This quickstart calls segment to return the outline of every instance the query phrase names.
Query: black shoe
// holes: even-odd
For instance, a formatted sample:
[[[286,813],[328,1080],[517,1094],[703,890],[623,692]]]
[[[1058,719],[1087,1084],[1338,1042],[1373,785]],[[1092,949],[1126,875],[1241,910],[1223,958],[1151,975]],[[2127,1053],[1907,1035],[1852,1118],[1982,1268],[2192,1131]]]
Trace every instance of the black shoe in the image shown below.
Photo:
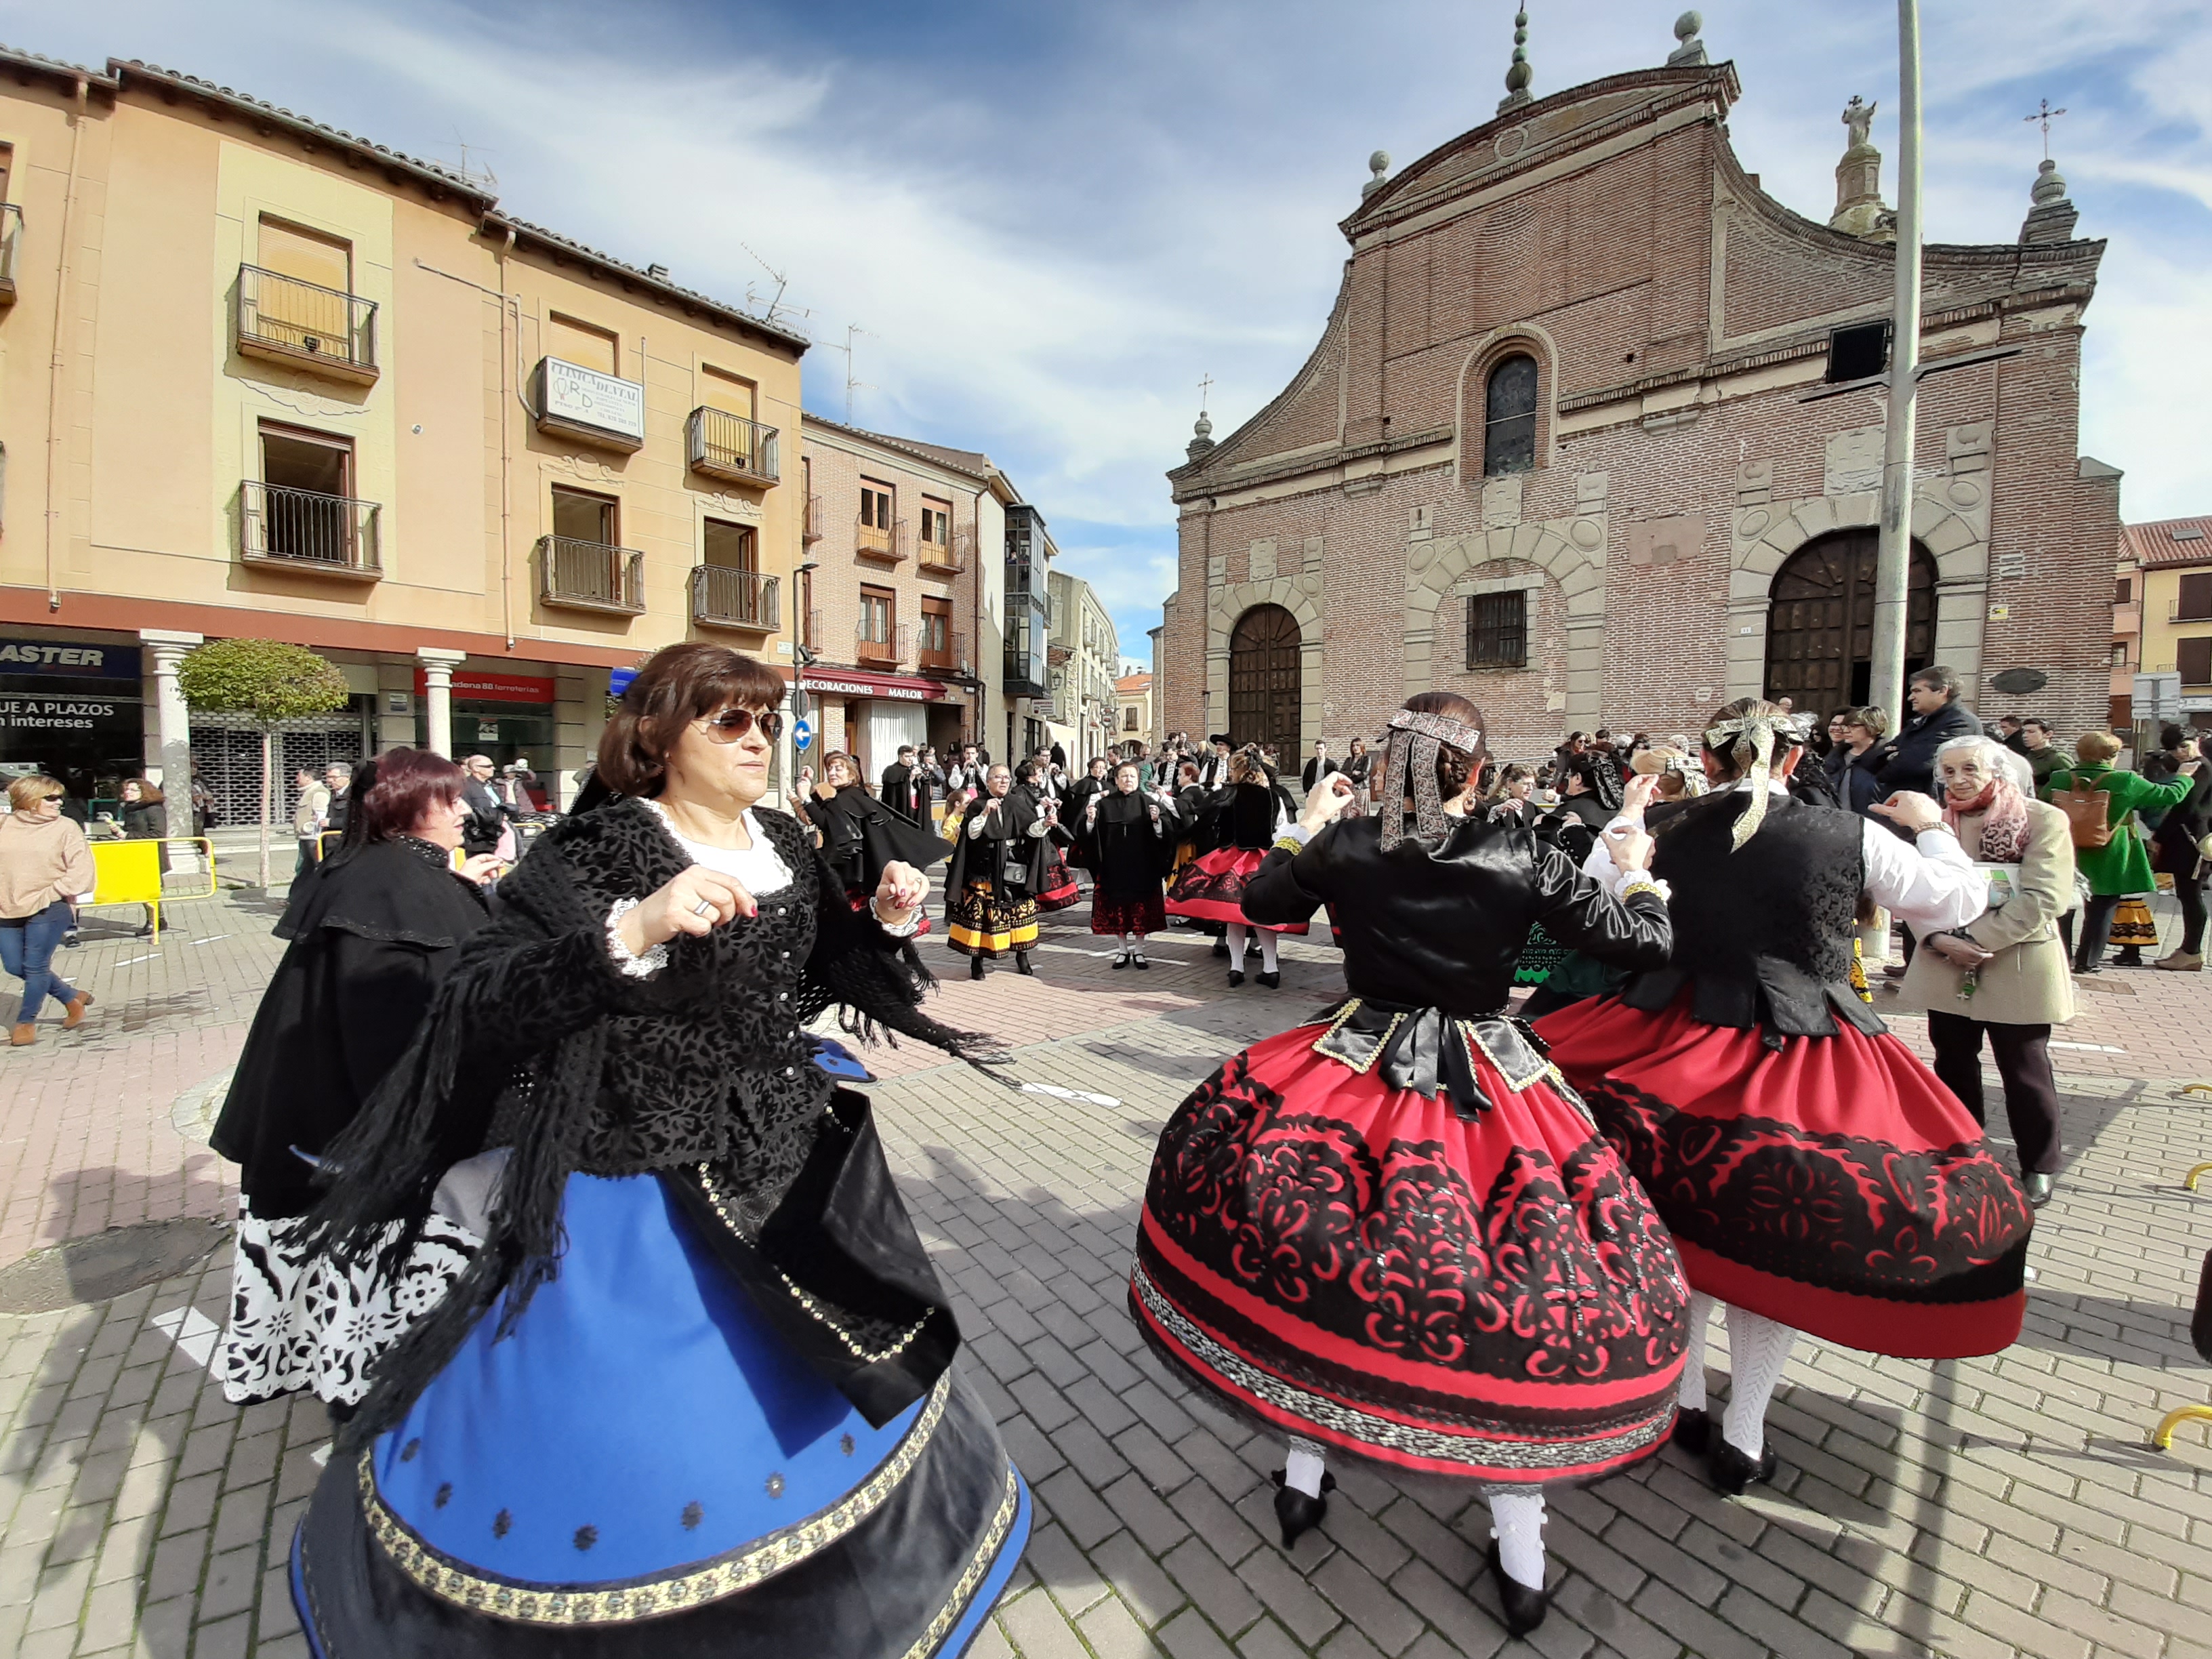
[[[79,931],[72,927],[65,932],[62,939],[64,948],[73,949],[80,947],[82,942]]]
[[[1111,969],[1118,971],[1130,965],[1130,954],[1127,950],[1116,953],[1110,964]]]
[[[1550,1597],[1547,1590],[1528,1588],[1504,1571],[1498,1542],[1493,1538],[1488,1547],[1488,1559],[1509,1630],[1516,1637],[1524,1636],[1541,1625],[1547,1614]]]
[[[1141,951],[1133,954],[1132,964],[1137,970],[1145,971],[1149,969],[1149,962]]]
[[[1713,1423],[1709,1414],[1703,1408],[1684,1408],[1680,1410],[1670,1436],[1672,1442],[1692,1455],[1705,1455],[1712,1437]]]
[[[1282,1528],[1285,1550],[1291,1548],[1299,1536],[1319,1524],[1328,1511],[1327,1494],[1337,1486],[1334,1475],[1325,1472],[1322,1477],[1322,1495],[1312,1497],[1285,1485],[1285,1471],[1278,1470],[1272,1476],[1278,1487],[1274,1500],[1276,1516]]]
[[[2048,1203],[2053,1194],[2054,1177],[2045,1173],[2029,1173],[2023,1178],[2023,1186],[2026,1196],[2031,1206],[2039,1208]]]
[[[143,939],[151,937],[153,930],[150,923],[142,923],[133,932],[132,938]],[[173,928],[164,931],[174,931]]]
[[[1245,975],[1240,968],[1232,968],[1228,971],[1227,981],[1230,987],[1234,988],[1239,987],[1244,982]]]
[[[2111,965],[2116,968],[2130,969],[2141,968],[2147,965],[2139,951],[2131,949],[2121,951],[2114,958]]]
[[[1036,971],[1030,963],[1028,952],[1024,951],[1016,951],[1016,967],[1018,973],[1024,975],[1034,976]]]
[[[1755,1463],[1748,1455],[1721,1437],[1712,1442],[1708,1469],[1714,1486],[1730,1496],[1741,1496],[1752,1484],[1771,1484],[1779,1466],[1777,1454],[1770,1447]]]
[[[979,956],[971,957],[969,977],[972,981],[981,981],[986,977],[987,965],[984,958]]]
[[[1256,975],[1258,984],[1271,989],[1279,988],[1280,982],[1279,972],[1276,970],[1263,970]]]
[[[1216,937],[1212,950],[1212,955],[1218,958],[1224,958],[1230,954],[1225,937]]]

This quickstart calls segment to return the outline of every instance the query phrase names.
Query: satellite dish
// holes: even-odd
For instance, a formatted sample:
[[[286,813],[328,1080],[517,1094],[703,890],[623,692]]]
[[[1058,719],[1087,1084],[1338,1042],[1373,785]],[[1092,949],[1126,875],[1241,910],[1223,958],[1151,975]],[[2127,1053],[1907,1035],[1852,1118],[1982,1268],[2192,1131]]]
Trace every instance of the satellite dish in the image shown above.
[[[2045,672],[2031,668],[2017,667],[2002,671],[1992,677],[1989,684],[1995,690],[2008,696],[2028,696],[2040,691],[2047,685],[2050,678]]]

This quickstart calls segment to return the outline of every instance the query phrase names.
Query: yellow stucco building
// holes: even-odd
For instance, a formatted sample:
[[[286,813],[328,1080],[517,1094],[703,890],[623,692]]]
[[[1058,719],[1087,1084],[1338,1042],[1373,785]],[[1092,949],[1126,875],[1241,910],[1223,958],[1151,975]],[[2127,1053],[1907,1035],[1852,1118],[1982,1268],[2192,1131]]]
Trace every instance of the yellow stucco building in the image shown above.
[[[199,638],[267,635],[312,647],[343,668],[354,706],[286,738],[286,770],[409,741],[531,763],[559,799],[598,738],[611,671],[684,637],[715,638],[791,668],[795,619],[789,597],[805,516],[797,458],[801,334],[507,215],[482,183],[181,74],[118,60],[97,71],[3,52],[0,59],[0,767],[46,766],[88,795],[141,769],[173,780],[193,760],[234,818],[251,810],[246,734],[187,714],[175,694],[175,662]]]

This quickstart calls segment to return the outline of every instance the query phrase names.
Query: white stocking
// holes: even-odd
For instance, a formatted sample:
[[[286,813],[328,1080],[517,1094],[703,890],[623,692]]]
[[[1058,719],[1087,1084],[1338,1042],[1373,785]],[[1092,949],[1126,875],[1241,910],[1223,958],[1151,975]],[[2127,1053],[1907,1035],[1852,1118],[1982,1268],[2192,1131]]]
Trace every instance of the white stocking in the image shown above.
[[[1789,1327],[1732,1305],[1726,1309],[1731,1353],[1731,1395],[1723,1419],[1723,1438],[1755,1462],[1764,1452],[1764,1419],[1771,1398],[1782,1376],[1796,1333]]]
[[[1545,1500],[1540,1490],[1493,1488],[1489,1494],[1493,1537],[1498,1542],[1501,1565],[1506,1575],[1528,1589],[1542,1590],[1545,1581],[1545,1552],[1542,1540]]]
[[[1316,1443],[1298,1437],[1290,1437],[1285,1475],[1285,1486],[1311,1497],[1321,1497],[1325,1465],[1323,1449]]]
[[[1274,932],[1266,929],[1260,929],[1257,933],[1261,949],[1262,971],[1272,973],[1278,972],[1278,936]]]
[[[1229,956],[1233,971],[1242,972],[1247,933],[1247,926],[1242,923],[1228,923],[1227,927],[1227,942]]]
[[[1688,1304],[1687,1317],[1689,1327],[1688,1344],[1678,1391],[1678,1403],[1682,1411],[1705,1410],[1707,1401],[1705,1370],[1705,1357],[1709,1322],[1715,1307],[1715,1298],[1692,1291]]]

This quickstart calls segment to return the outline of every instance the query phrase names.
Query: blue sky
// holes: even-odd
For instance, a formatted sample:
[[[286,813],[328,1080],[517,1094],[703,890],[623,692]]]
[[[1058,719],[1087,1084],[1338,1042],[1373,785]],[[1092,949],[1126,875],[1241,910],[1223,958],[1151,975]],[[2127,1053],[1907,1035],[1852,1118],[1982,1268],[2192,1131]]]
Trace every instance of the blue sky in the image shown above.
[[[0,0],[0,40],[80,63],[136,57],[216,80],[417,155],[492,167],[507,209],[724,298],[772,290],[771,265],[817,344],[805,361],[809,407],[843,415],[846,325],[860,325],[854,417],[864,425],[990,453],[1046,514],[1070,567],[1099,586],[1135,659],[1173,581],[1173,520],[1162,471],[1180,461],[1206,374],[1221,434],[1270,399],[1308,354],[1328,311],[1346,249],[1334,225],[1355,204],[1372,149],[1407,163],[1492,112],[1510,47],[1512,1],[1147,0],[1046,6],[1009,0],[509,5],[398,0],[79,0],[70,8]],[[1944,0],[1924,6],[1929,239],[2014,240],[2041,147],[2023,115],[2045,97],[2068,109],[2052,139],[2087,234],[2112,239],[2089,322],[2082,447],[2127,471],[2122,511],[2135,520],[2212,509],[2212,9],[2196,0]],[[1736,62],[1745,90],[1730,129],[1742,161],[1790,206],[1824,219],[1850,96],[1880,100],[1875,141],[1894,155],[1894,9],[1881,0],[1774,0],[1705,12],[1708,51]],[[1664,59],[1677,4],[1534,0],[1531,49],[1537,94]]]

